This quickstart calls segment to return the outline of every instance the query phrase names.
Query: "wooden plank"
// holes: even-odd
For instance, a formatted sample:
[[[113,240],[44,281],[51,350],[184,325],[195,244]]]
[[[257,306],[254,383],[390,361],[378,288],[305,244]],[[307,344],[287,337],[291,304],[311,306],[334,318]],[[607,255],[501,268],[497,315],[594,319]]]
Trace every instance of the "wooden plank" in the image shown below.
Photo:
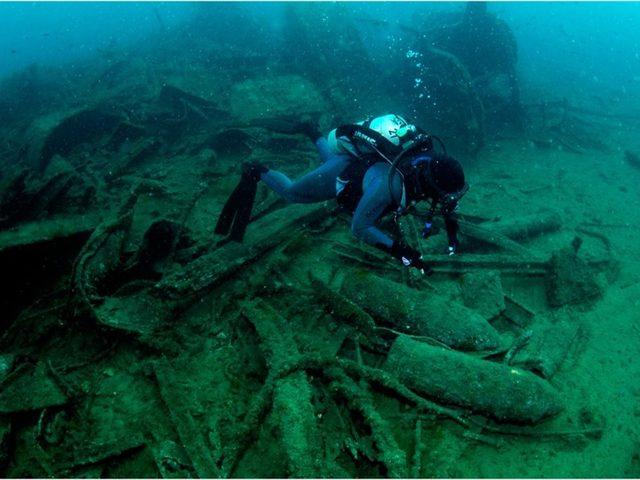
[[[99,225],[102,220],[101,216],[88,214],[90,215],[82,215],[60,216],[42,220],[21,223],[14,227],[0,232],[0,252],[14,248],[33,244],[50,242],[79,235],[84,235],[88,237],[95,228]]]
[[[524,257],[517,255],[495,254],[472,254],[462,253],[454,256],[440,255],[424,255],[423,260],[434,269],[435,272],[448,273],[464,273],[480,269],[486,269],[518,274],[529,276],[544,276],[547,271],[548,260],[543,259],[536,257]]]
[[[219,477],[219,470],[208,449],[202,431],[189,412],[188,407],[192,400],[186,396],[181,384],[182,377],[179,372],[175,372],[165,357],[155,364],[154,372],[159,385],[162,398],[170,413],[171,419],[196,473],[201,478]]]
[[[288,459],[289,475],[295,477],[323,477],[323,463],[316,449],[320,443],[321,435],[319,431],[312,402],[312,389],[306,373],[299,371],[276,381],[273,397],[273,412],[279,422],[283,447]],[[255,305],[246,305],[243,310],[255,327],[261,339],[261,345],[270,368],[276,372],[284,368],[287,363],[300,355],[294,336],[286,321],[271,307],[260,301]]]
[[[288,239],[292,233],[327,218],[327,210],[323,207],[310,208],[306,205],[292,205],[272,213],[249,225],[246,237],[245,243],[230,242],[219,248],[198,258],[187,266],[167,276],[153,288],[155,293],[162,298],[182,302],[188,302],[218,285],[248,265],[256,261],[263,255]]]
[[[490,229],[485,228],[464,220],[459,220],[460,226],[460,234],[469,237],[487,244],[493,245],[505,251],[520,255],[524,257],[533,259],[537,257],[534,253],[529,250],[518,243],[499,233]]]

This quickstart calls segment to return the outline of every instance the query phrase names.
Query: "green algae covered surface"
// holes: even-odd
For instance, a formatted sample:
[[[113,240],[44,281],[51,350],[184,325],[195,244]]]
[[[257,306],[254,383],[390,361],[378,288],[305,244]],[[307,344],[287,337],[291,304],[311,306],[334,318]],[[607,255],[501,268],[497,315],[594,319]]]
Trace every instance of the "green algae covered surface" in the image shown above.
[[[542,28],[540,6],[531,6],[531,23],[514,4],[405,4],[413,14],[401,17],[386,4],[272,4],[268,7],[203,3],[180,22],[164,22],[162,8],[154,3],[158,26],[139,40],[63,62],[50,59],[6,75],[0,84],[0,329],[0,474],[15,477],[640,477],[640,318],[639,205],[640,106],[638,84],[620,60],[619,85],[611,80],[611,51],[598,72],[553,49],[554,42],[583,38],[572,17],[588,22],[603,6],[554,7],[554,21]],[[261,184],[243,244],[213,234],[219,211],[238,181],[243,161],[257,161],[295,178],[318,166],[317,148],[293,127],[299,119],[315,120],[324,134],[337,125],[388,112],[398,112],[440,137],[463,165],[471,188],[460,204],[461,246],[457,256],[445,256],[446,236],[439,219],[429,240],[420,239],[421,217],[405,216],[398,226],[382,221],[382,228],[403,235],[434,268],[429,278],[407,270],[382,252],[357,242],[350,232],[350,217],[331,201],[291,206]],[[609,12],[622,25],[610,43],[618,54],[629,46],[619,5]],[[535,41],[549,62],[537,65],[530,45]],[[562,68],[572,74],[565,84],[557,80]],[[577,41],[578,58],[590,47]]]

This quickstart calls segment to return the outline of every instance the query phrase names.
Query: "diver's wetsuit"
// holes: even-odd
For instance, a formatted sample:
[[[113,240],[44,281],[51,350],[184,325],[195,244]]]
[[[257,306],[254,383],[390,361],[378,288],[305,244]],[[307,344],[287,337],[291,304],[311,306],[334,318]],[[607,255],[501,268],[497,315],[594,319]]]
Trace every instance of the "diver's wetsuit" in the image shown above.
[[[288,201],[294,203],[312,203],[333,199],[338,196],[340,184],[339,178],[348,167],[359,160],[346,154],[340,154],[331,150],[326,138],[322,137],[315,142],[323,162],[321,166],[293,182],[281,172],[270,170],[259,177],[273,190]],[[393,200],[389,191],[388,177],[390,165],[380,161],[366,169],[362,183],[362,194],[355,208],[351,228],[354,235],[359,239],[371,245],[390,248],[393,244],[393,239],[378,228],[376,224],[380,217],[392,208],[394,203],[399,203],[403,193],[402,179],[396,175],[392,180]]]

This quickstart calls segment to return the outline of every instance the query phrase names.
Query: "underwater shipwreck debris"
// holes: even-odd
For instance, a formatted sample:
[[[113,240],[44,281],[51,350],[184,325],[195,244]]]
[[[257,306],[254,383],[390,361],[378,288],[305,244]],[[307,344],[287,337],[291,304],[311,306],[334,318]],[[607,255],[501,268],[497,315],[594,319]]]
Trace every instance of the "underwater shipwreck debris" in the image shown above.
[[[320,442],[320,433],[312,402],[312,388],[306,373],[301,371],[279,379],[275,380],[273,394],[273,413],[276,417],[283,449],[287,457],[289,475],[296,477],[317,477],[323,474],[323,461],[314,449]],[[249,320],[255,327],[261,342],[261,346],[269,367],[274,373],[283,370],[287,361],[300,356],[295,340],[286,320],[266,304],[259,302],[256,306],[244,306],[243,310]]]
[[[12,372],[4,379],[0,393],[0,414],[7,414],[16,412],[38,410],[49,407],[60,406],[65,404],[70,400],[63,389],[52,375],[44,362],[40,362],[35,365],[24,364],[16,366]]]
[[[577,319],[570,317],[567,312],[552,315],[553,323],[546,317],[537,317],[535,324],[527,328],[527,340],[509,359],[508,364],[520,367],[538,374],[545,378],[551,378],[561,366],[578,334],[580,329]]]
[[[333,291],[330,287],[310,274],[310,282],[315,294],[330,312],[332,316],[337,318],[349,324],[354,325],[356,329],[370,341],[373,339],[374,334],[376,327],[375,321],[367,313],[354,303],[338,292]]]
[[[57,476],[67,476],[72,477],[76,471],[84,467],[95,465],[105,461],[130,454],[145,447],[146,445],[143,435],[138,432],[127,432],[127,434],[110,439],[104,438],[93,439],[93,441],[78,445],[74,445],[73,449],[69,451],[66,459],[59,459],[55,464],[55,471]]]
[[[354,272],[343,282],[340,292],[352,302],[374,317],[392,325],[395,329],[407,333],[427,336],[452,347],[470,350],[489,350],[500,346],[500,338],[498,332],[479,314],[461,304],[449,301],[433,292],[424,293],[374,275],[361,272]]]
[[[385,372],[331,356],[325,358],[302,354],[286,321],[272,308],[260,301],[243,306],[245,317],[255,326],[269,367],[269,374],[260,392],[255,396],[237,433],[238,440],[230,445],[223,464],[223,473],[229,475],[233,473],[235,464],[257,435],[258,426],[271,408],[280,428],[280,435],[288,465],[288,469],[292,474],[301,473],[332,475],[342,471],[334,457],[341,452],[328,448],[325,455],[319,455],[317,449],[321,416],[315,414],[312,399],[310,378],[314,378],[314,386],[321,377],[328,385],[330,394],[346,401],[350,412],[357,412],[359,422],[365,425],[364,432],[370,439],[373,447],[363,456],[384,466],[383,475],[390,477],[405,477],[408,471],[406,455],[398,445],[388,423],[378,411],[365,383],[385,385],[389,389],[397,388],[413,399],[419,398],[397,383]],[[433,406],[434,410],[456,416],[444,408]],[[422,399],[423,407],[433,407],[428,401]],[[356,451],[364,448],[356,442]],[[357,383],[352,377],[361,378]]]
[[[171,85],[164,85],[161,90],[158,97],[161,104],[169,108],[179,115],[173,119],[174,123],[193,123],[204,124],[214,121],[228,120],[229,114],[223,110],[219,109],[215,103]]]
[[[145,128],[128,122],[124,121],[117,126],[107,144],[107,148],[113,151],[117,151],[126,144],[134,142],[147,134]]]
[[[536,148],[547,150],[561,150],[576,154],[583,154],[588,150],[595,150],[601,152],[609,152],[610,148],[599,138],[602,134],[601,128],[587,117],[593,116],[605,118],[617,118],[617,116],[572,106],[566,98],[560,101],[549,101],[537,104],[526,105],[530,121],[529,129],[535,136],[528,137]]]
[[[153,455],[154,461],[159,473],[162,478],[195,478],[197,475],[190,463],[186,453],[182,447],[171,440],[166,439],[150,445],[149,447]]]
[[[122,204],[114,216],[102,222],[93,232],[78,255],[71,274],[71,299],[78,312],[86,312],[100,323],[108,324],[104,316],[100,315],[97,308],[105,299],[105,294],[110,293],[113,288],[115,280],[122,271],[124,264],[126,242],[132,225],[135,206],[140,195],[151,192],[156,193],[164,193],[157,184],[151,181],[144,181],[133,187],[128,197]],[[108,297],[111,301],[114,297]]]
[[[557,231],[562,227],[562,221],[559,215],[554,212],[544,212],[531,215],[527,215],[509,219],[503,219],[493,224],[484,225],[489,229],[513,240],[530,240],[538,236]]]
[[[524,328],[531,324],[536,314],[529,308],[517,301],[509,295],[505,295],[504,298],[505,308],[502,314],[508,320],[515,325],[521,328]]]
[[[495,317],[505,310],[504,291],[503,293],[500,274],[494,271],[478,272],[464,274],[461,278],[461,285],[462,297],[464,305],[478,312],[485,318],[489,320]]]
[[[371,74],[380,70],[363,40],[358,28],[358,20],[351,16],[344,4],[320,3],[298,4],[292,3],[286,5],[284,15],[283,42],[290,45],[313,45],[313,48],[297,48],[283,50],[279,59],[285,67],[286,71],[292,71],[308,78],[319,88],[326,89],[323,95],[331,103],[334,110],[352,111],[352,95],[340,94],[354,85],[360,85],[359,89],[374,82],[381,83],[383,75]],[[323,22],[318,22],[318,18],[323,18]],[[362,96],[363,101],[368,96]]]
[[[148,161],[153,159],[155,155],[159,152],[163,145],[161,141],[155,138],[145,138],[143,137],[132,144],[131,148],[126,154],[115,160],[105,176],[107,182],[112,182],[132,171],[143,166]]]
[[[253,137],[243,130],[234,128],[218,132],[210,136],[204,145],[211,147],[219,156],[247,157],[252,153],[254,140]]]
[[[581,242],[574,242],[572,246],[554,252],[549,262],[548,273],[545,284],[546,288],[547,299],[551,307],[558,307],[571,304],[575,305],[595,300],[603,294],[603,287],[598,278],[599,269],[578,256],[578,252]]]
[[[307,205],[291,205],[270,213],[249,224],[248,233],[244,243],[226,242],[214,251],[207,253],[159,282],[154,289],[160,297],[180,303],[190,301],[226,280],[242,268],[249,265],[262,255],[289,239],[292,231],[298,230],[301,225],[308,227],[333,221],[327,214],[325,206],[311,207]]]
[[[160,219],[152,223],[145,232],[139,248],[132,262],[138,271],[151,273],[158,271],[158,263],[171,258],[176,251],[191,245],[192,242],[184,226],[176,222],[165,219]]]
[[[180,385],[184,379],[182,375],[171,367],[166,359],[161,359],[155,364],[154,373],[159,385],[162,399],[170,413],[170,417],[174,425],[195,472],[199,478],[220,477],[220,471],[210,453],[200,428],[186,406],[190,403],[188,399],[184,398],[184,392]]]
[[[93,142],[103,136],[112,134],[122,120],[120,116],[100,108],[93,108],[78,112],[67,117],[52,129],[45,139],[43,143],[38,166],[41,171],[45,169],[54,155],[58,154],[64,157],[69,154],[78,146],[85,143]]]
[[[472,78],[464,64],[452,53],[429,44],[419,45],[410,50],[404,68],[408,74],[403,76],[408,83],[402,86],[402,91],[413,92],[407,100],[419,123],[440,125],[440,130],[448,131],[451,136],[464,138],[470,154],[476,154],[485,143],[485,109],[472,82]],[[429,107],[434,100],[445,107],[435,110]]]
[[[521,256],[524,259],[530,259],[533,263],[540,258],[528,249],[516,242],[498,232],[480,225],[477,225],[469,221],[460,219],[459,222],[462,235],[482,244],[493,246],[510,253]]]
[[[226,281],[290,238],[292,229],[304,224],[308,226],[328,221],[324,207],[311,208],[306,205],[293,205],[269,214],[251,224],[250,228],[253,232],[245,243],[229,242],[200,256],[187,264],[168,271],[159,281],[138,285],[124,296],[107,295],[116,285],[123,289],[137,281],[125,275],[122,250],[129,231],[136,199],[144,187],[139,187],[120,209],[120,216],[101,225],[87,242],[76,262],[73,275],[73,288],[75,303],[91,314],[102,325],[136,335],[143,341],[153,342],[153,332],[212,289]]]
[[[399,336],[390,350],[384,368],[396,375],[411,388],[431,398],[435,398],[442,402],[461,406],[504,422],[535,424],[559,413],[562,407],[558,393],[545,381],[529,372],[501,364],[479,359],[469,355],[420,342],[404,336]]]
[[[320,112],[328,111],[324,96],[318,90],[315,83],[301,76],[288,74],[290,75],[259,76],[237,83],[233,86],[229,98],[231,114],[243,123],[251,125],[260,126],[262,117],[270,118],[291,115],[291,112],[297,112],[300,119],[305,115],[313,116]]]
[[[59,214],[72,214],[85,213],[95,200],[96,188],[86,178],[74,172],[65,161],[55,162],[45,175],[37,175],[31,169],[19,168],[7,176],[0,186],[0,230],[12,227],[21,222],[33,220],[46,221]]]
[[[410,92],[407,101],[420,119],[420,123],[434,125],[444,134],[463,139],[460,146],[475,154],[484,144],[487,133],[508,130],[522,130],[524,122],[524,114],[520,99],[520,90],[516,71],[517,55],[517,45],[515,37],[509,26],[495,15],[487,11],[486,5],[470,1],[463,12],[435,14],[417,29],[399,25],[404,30],[417,36],[401,65],[406,83],[399,90]],[[433,102],[438,104],[438,109],[430,108]]]
[[[446,273],[463,274],[468,272],[481,271],[486,269],[498,271],[505,273],[534,277],[543,276],[546,274],[548,261],[537,257],[528,258],[517,255],[495,254],[483,254],[465,253],[464,255],[454,256],[444,256],[440,254],[429,254],[423,255],[423,261],[431,266],[436,273]]]

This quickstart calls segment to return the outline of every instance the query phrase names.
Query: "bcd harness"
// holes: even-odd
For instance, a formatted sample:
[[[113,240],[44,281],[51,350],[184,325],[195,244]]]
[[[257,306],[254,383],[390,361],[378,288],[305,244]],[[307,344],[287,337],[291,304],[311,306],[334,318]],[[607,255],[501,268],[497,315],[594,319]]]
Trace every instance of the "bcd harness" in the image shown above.
[[[370,121],[361,125],[353,124],[341,126],[336,129],[336,137],[349,143],[353,150],[350,154],[355,160],[345,170],[337,180],[339,187],[338,201],[344,207],[353,211],[362,195],[362,189],[361,182],[365,172],[374,164],[383,161],[390,165],[388,180],[389,191],[393,198],[392,182],[396,174],[401,176],[402,192],[398,207],[394,213],[396,219],[409,211],[416,201],[425,195],[419,181],[419,171],[430,158],[427,153],[433,149],[433,138],[437,140],[446,154],[446,149],[439,138],[431,136],[411,125],[400,128],[405,130],[396,132],[400,142],[399,146],[394,144],[380,133],[369,128]],[[408,160],[404,155],[410,151],[424,152],[426,154]],[[431,216],[435,213],[436,201],[431,206]]]

